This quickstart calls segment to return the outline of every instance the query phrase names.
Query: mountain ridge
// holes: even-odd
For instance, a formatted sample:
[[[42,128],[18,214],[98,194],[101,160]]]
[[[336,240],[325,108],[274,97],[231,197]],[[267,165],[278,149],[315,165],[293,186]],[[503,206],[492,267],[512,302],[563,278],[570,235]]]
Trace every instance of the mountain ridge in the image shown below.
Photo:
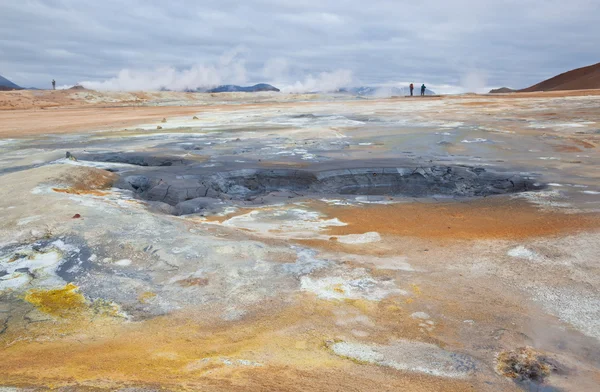
[[[24,89],[7,79],[0,75],[0,90],[6,91],[7,90],[17,90]]]
[[[260,83],[252,86],[227,85],[221,85],[204,91],[210,93],[233,92],[257,92],[270,91],[279,92],[281,90],[269,84],[264,83]]]
[[[593,89],[600,89],[600,63],[578,68],[565,72],[545,80],[532,86],[517,91],[520,92],[530,92],[549,91],[570,90]]]

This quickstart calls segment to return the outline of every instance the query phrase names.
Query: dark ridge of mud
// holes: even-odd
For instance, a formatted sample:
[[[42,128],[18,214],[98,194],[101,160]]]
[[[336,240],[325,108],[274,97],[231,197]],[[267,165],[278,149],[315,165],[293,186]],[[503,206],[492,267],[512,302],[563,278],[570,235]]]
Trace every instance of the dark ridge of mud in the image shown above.
[[[321,195],[367,195],[412,197],[419,198],[438,196],[461,197],[480,197],[529,191],[543,188],[534,178],[516,173],[498,172],[479,167],[457,166],[433,166],[429,167],[408,168],[388,167],[342,169],[317,171],[285,169],[245,169],[213,173],[203,173],[195,174],[189,170],[182,174],[162,171],[148,172],[141,175],[123,176],[116,186],[134,191],[138,197],[145,200],[162,202],[176,207],[178,215],[183,214],[195,213],[206,207],[211,199],[252,201],[257,198],[266,196],[273,192],[285,192],[300,196]]]
[[[26,165],[9,167],[0,169],[0,175],[10,174],[16,172],[23,171],[36,168],[41,166],[44,164],[33,164],[31,165]]]
[[[78,155],[74,158],[80,160],[97,162],[116,163],[120,163],[146,167],[151,167],[180,166],[192,164],[198,162],[176,157],[162,156],[140,153],[115,152],[113,153],[90,153]]]

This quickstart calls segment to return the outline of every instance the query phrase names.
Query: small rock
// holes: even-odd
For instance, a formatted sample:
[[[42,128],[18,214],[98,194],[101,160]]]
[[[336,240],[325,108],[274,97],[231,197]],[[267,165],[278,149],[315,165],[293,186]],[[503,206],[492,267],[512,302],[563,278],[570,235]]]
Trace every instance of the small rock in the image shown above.
[[[71,218],[73,219],[77,219],[81,218],[81,215],[80,214],[76,214]]]
[[[194,120],[198,120],[199,118],[197,116],[193,116],[192,120],[193,119]]]
[[[166,118],[163,118],[161,121],[161,123],[166,123],[167,122]]]
[[[157,128],[158,130],[163,129],[161,126],[157,126]]]

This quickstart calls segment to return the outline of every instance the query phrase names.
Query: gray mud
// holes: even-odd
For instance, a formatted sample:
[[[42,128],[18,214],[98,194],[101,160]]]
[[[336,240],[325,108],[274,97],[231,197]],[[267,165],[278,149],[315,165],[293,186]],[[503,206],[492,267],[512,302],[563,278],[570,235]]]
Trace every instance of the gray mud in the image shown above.
[[[273,192],[288,192],[290,196],[349,195],[397,196],[419,198],[440,196],[453,197],[483,197],[542,189],[543,185],[539,184],[534,176],[511,172],[505,172],[478,167],[444,165],[425,167],[364,167],[327,170],[263,169],[243,169],[211,173],[198,173],[193,170],[153,170],[140,174],[125,173],[116,186],[131,190],[141,199],[162,202],[177,207],[182,215],[189,211],[196,211],[194,205],[203,206],[207,204],[207,199],[234,200],[242,200],[249,201],[266,196]]]
[[[257,198],[266,196],[273,192],[288,192],[290,196],[351,195],[396,196],[419,198],[440,196],[451,197],[483,197],[544,189],[533,174],[465,165],[438,165],[426,166],[409,162],[386,162],[386,165],[356,167],[348,166],[356,162],[329,162],[326,167],[302,170],[286,169],[243,168],[226,171],[212,171],[192,161],[175,157],[120,153],[87,154],[80,159],[98,162],[119,163],[143,167],[143,170],[130,169],[122,172],[116,187],[133,191],[141,199],[165,203],[176,207],[176,214],[181,215],[198,212],[210,205],[210,199],[251,201]]]

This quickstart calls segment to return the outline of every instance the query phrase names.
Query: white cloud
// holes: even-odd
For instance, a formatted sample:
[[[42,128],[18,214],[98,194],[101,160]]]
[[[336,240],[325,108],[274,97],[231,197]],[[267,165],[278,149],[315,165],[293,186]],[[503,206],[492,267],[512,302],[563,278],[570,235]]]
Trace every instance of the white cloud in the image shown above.
[[[349,79],[349,73],[366,85],[383,84],[402,79],[431,86],[450,85],[461,91],[473,88],[483,89],[486,85],[524,87],[560,72],[599,61],[594,38],[600,36],[600,2],[596,0],[545,0],[515,1],[439,0],[407,1],[371,0],[367,6],[360,0],[334,1],[250,0],[243,2],[220,0],[162,2],[128,1],[125,7],[120,0],[30,0],[28,1],[0,1],[0,74],[24,86],[45,86],[54,78],[60,84],[104,80],[102,87],[134,88],[147,77],[154,84],[167,83],[177,86],[200,83],[268,82],[291,88],[308,88],[321,81],[329,88]],[[484,70],[485,78],[473,78],[470,70]],[[228,52],[223,64],[221,56]]]
[[[289,70],[289,62],[285,59],[280,57],[276,57],[278,58],[269,59],[265,64],[262,71],[262,75],[266,80],[277,81],[283,80],[288,74]]]

